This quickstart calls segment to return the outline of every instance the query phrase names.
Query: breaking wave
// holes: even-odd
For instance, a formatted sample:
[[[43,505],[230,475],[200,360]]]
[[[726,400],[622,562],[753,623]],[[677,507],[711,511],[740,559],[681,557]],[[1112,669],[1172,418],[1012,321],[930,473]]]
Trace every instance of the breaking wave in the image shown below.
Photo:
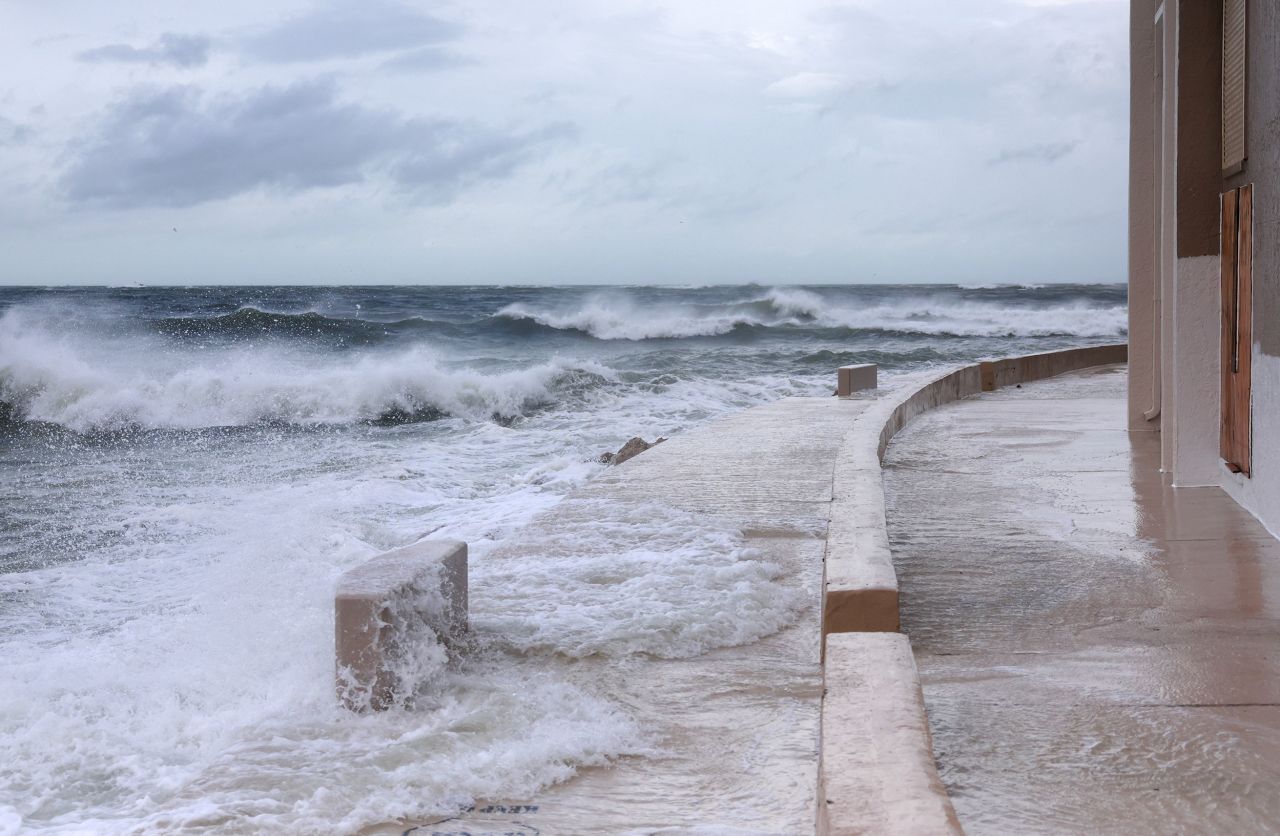
[[[612,370],[595,362],[553,360],[526,368],[490,374],[471,369],[451,368],[431,349],[419,346],[396,351],[345,357],[331,355],[311,356],[294,352],[247,347],[194,353],[154,344],[137,335],[116,338],[56,335],[44,322],[13,309],[0,318],[0,420],[51,423],[78,432],[132,429],[189,429],[273,423],[312,425],[430,420],[446,415],[479,420],[510,420],[614,379]]]
[[[934,295],[898,298],[855,307],[846,300],[833,301],[812,290],[775,288],[760,296],[730,303],[645,306],[626,294],[593,294],[574,309],[537,308],[521,303],[506,305],[494,317],[531,322],[555,330],[579,332],[599,340],[639,340],[714,337],[749,328],[826,329],[940,337],[1117,337],[1127,333],[1127,307],[1123,304],[1105,304],[1083,299],[1036,305],[961,300]]]

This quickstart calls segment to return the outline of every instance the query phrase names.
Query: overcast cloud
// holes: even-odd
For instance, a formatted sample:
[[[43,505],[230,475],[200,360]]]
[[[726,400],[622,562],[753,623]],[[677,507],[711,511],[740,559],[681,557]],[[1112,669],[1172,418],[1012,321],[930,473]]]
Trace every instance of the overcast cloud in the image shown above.
[[[166,64],[181,68],[202,66],[207,60],[211,40],[206,36],[166,33],[161,35],[155,43],[144,47],[137,47],[127,44],[110,44],[86,50],[78,54],[78,60],[91,63],[117,62],[121,63]]]
[[[246,38],[244,44],[251,56],[273,62],[294,62],[356,57],[372,53],[379,53],[453,40],[463,31],[458,24],[394,0],[344,0],[336,3],[318,4]]]
[[[338,101],[334,82],[327,79],[253,90],[243,95],[214,96],[192,86],[135,91],[109,108],[64,175],[67,198],[109,208],[186,207],[259,189],[283,196],[303,191],[376,181],[379,176],[416,198],[432,203],[447,203],[469,182],[508,175],[540,144],[573,133],[569,126],[553,126],[530,133],[503,133],[447,119],[407,119],[394,112]]]
[[[622,0],[609,4],[556,0],[535,4],[379,0],[274,4],[230,0],[198,7],[161,2],[28,4],[0,0],[0,43],[8,70],[0,86],[0,283],[222,282],[575,282],[1118,281],[1124,278],[1127,125],[1127,4],[1120,0],[858,0],[842,2]]]

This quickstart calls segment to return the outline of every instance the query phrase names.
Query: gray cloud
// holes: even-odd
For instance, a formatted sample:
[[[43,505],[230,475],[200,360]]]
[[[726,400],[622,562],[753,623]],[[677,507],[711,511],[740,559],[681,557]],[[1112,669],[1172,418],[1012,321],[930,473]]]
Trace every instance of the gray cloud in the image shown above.
[[[995,156],[988,160],[987,164],[991,166],[1017,162],[1030,162],[1053,163],[1069,154],[1079,145],[1078,141],[1038,144],[1002,150]]]
[[[476,64],[475,60],[446,48],[435,46],[427,46],[401,53],[383,63],[383,68],[398,72],[411,72],[434,71],[461,67]]]
[[[302,15],[285,21],[246,40],[243,45],[247,53],[263,61],[283,63],[359,57],[363,55],[409,49],[452,41],[463,32],[458,24],[416,10],[394,0],[342,0],[338,3],[316,7]]]
[[[431,276],[483,282],[501,275],[561,281],[711,281],[777,277],[833,282],[869,277],[933,280],[1122,277],[1128,69],[1127,5],[1123,0],[798,0],[782,3],[656,1],[511,3],[498,0],[292,0],[286,3],[223,2],[202,6],[198,22],[171,23],[173,0],[130,0],[128,16],[99,4],[83,5],[70,38],[65,3],[30,3],[3,25],[17,84],[1,86],[0,190],[0,271],[34,282],[105,281],[125,265],[139,281],[171,280],[170,265],[184,258],[186,280],[265,279],[304,265],[317,281],[345,281],[374,254],[384,281],[421,281],[424,235],[434,240]],[[203,70],[150,64],[161,31],[211,36]],[[132,207],[193,206],[186,226],[201,225],[199,259],[188,236],[152,234]],[[78,63],[77,49],[128,44],[89,61],[117,55],[135,63]],[[992,205],[1010,213],[997,237],[982,234]],[[923,192],[936,212],[921,220],[911,212]],[[356,233],[341,244],[324,235],[338,223]],[[337,88],[289,85],[324,74]],[[1062,235],[1034,235],[1048,224]]]
[[[29,126],[0,116],[0,146],[24,144],[34,136],[34,130]]]
[[[548,143],[571,134],[569,126],[553,125],[533,132],[503,133],[469,123],[444,120],[408,119],[394,112],[341,102],[331,81],[312,81],[284,87],[265,87],[242,97],[211,97],[190,86],[135,93],[109,109],[62,177],[65,194],[76,202],[112,207],[189,206],[259,189],[288,193],[360,183],[383,175],[415,201],[447,203],[462,189],[476,182],[503,177]]]
[[[199,67],[207,62],[210,44],[210,39],[206,36],[165,33],[152,45],[145,47],[136,47],[125,44],[111,44],[82,52],[77,55],[78,60],[91,63],[143,63],[153,65],[169,65],[182,68]]]

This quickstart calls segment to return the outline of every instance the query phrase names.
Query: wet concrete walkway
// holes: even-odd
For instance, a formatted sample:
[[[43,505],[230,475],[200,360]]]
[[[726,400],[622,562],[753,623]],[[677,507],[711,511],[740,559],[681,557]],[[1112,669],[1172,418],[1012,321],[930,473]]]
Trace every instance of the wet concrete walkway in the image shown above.
[[[792,834],[812,832],[816,813],[819,719],[821,703],[820,610],[823,553],[831,510],[833,458],[855,417],[870,401],[827,398],[787,398],[715,421],[670,439],[586,484],[484,559],[490,567],[511,566],[511,584],[472,590],[473,617],[500,596],[528,600],[528,608],[554,620],[558,611],[583,606],[591,587],[632,589],[618,598],[617,621],[582,639],[593,652],[569,652],[560,643],[506,656],[498,661],[513,671],[531,667],[608,701],[650,734],[652,753],[616,759],[606,766],[565,765],[565,780],[527,797],[483,799],[463,814],[426,820],[402,820],[367,829],[364,834],[562,833],[567,834]],[[673,582],[652,571],[627,579],[628,565],[661,565],[670,530],[719,534],[672,566]],[[521,568],[532,553],[563,557],[564,574],[552,580],[558,595],[540,602]],[[605,565],[587,585],[574,586],[575,565]],[[751,565],[768,566],[768,582],[752,581]]]
[[[1169,489],[1158,471],[1159,437],[1125,432],[1124,369],[1111,368],[984,394],[923,415],[895,438],[885,462],[889,528],[901,584],[903,629],[910,635],[919,667],[941,774],[968,833],[1274,833],[1280,818],[1280,544],[1217,488]]]

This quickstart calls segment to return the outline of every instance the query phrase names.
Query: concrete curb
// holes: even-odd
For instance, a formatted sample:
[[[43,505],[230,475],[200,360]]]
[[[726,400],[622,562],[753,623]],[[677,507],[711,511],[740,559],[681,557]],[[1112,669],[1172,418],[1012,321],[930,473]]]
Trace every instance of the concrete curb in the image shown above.
[[[1127,346],[1122,343],[1050,352],[981,362],[910,380],[888,395],[875,401],[855,419],[837,454],[833,475],[833,499],[824,568],[823,637],[833,633],[868,631],[894,632],[899,629],[897,580],[888,543],[880,465],[889,442],[912,418],[940,405],[1003,386],[1015,385],[1085,368],[1127,361]]]
[[[818,802],[817,833],[821,836],[851,836],[855,834],[958,834],[962,831],[948,795],[936,771],[924,702],[909,641],[902,633],[847,633],[831,636],[824,668],[825,695],[822,708],[822,747],[820,769],[823,779]]]
[[[833,469],[833,495],[824,566],[822,613],[822,650],[825,687],[821,719],[817,830],[818,834],[949,834],[962,832],[936,768],[918,676],[908,638],[899,631],[899,589],[888,538],[881,464],[889,441],[914,417],[938,406],[979,393],[1095,366],[1127,362],[1127,346],[1121,344],[1080,348],[977,363],[909,380],[859,414],[842,440]]]

